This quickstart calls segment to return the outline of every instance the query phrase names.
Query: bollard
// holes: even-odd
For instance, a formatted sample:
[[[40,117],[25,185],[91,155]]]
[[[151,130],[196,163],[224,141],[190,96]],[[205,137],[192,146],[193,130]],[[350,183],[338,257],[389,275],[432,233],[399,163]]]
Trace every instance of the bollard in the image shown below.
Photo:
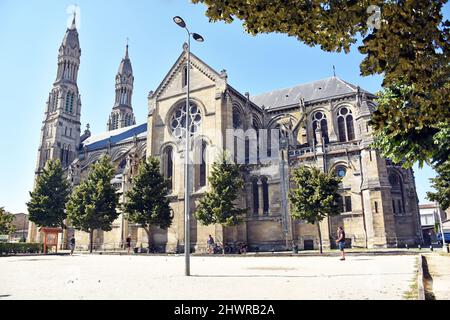
[[[433,247],[430,243],[430,250],[433,251]]]
[[[405,244],[406,249],[409,249],[408,244]]]
[[[418,248],[420,251],[421,249],[421,245],[419,243]]]

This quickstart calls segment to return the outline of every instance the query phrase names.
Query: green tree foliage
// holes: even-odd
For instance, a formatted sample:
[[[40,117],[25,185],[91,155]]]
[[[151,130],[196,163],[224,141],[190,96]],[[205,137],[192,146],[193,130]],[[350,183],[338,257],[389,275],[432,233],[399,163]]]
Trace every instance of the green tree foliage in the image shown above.
[[[113,187],[111,181],[115,174],[115,170],[111,163],[111,159],[106,156],[102,156],[99,161],[93,164],[88,178],[75,188],[67,204],[67,214],[71,224],[77,229],[90,233],[90,252],[92,252],[93,242],[93,231],[99,229],[106,231],[112,230],[112,223],[119,215],[116,209],[118,205],[119,195]]]
[[[320,245],[320,251],[322,254],[322,239],[320,225],[319,223],[328,216],[338,215],[340,213],[338,201],[340,197],[338,193],[339,186],[341,179],[335,176],[334,173],[324,173],[318,169],[303,166],[294,170],[293,174],[293,178],[296,188],[291,190],[289,197],[291,204],[291,216],[295,219],[300,219],[305,220],[309,223],[316,224],[318,229]]]
[[[5,211],[3,207],[0,207],[0,235],[9,235],[15,232],[15,227],[13,224],[13,215]]]
[[[442,75],[448,75],[449,21],[443,21],[442,9],[447,0],[404,0],[400,1],[380,0],[356,0],[350,1],[316,0],[191,0],[195,3],[204,3],[207,7],[206,15],[213,21],[224,21],[230,23],[236,18],[242,20],[246,31],[253,35],[272,32],[283,33],[294,37],[310,46],[319,46],[326,51],[348,52],[361,35],[363,44],[358,50],[366,56],[361,65],[362,75],[385,74],[384,85],[389,86],[398,82],[405,84],[415,84],[423,89],[444,81],[448,84],[448,79],[443,79]],[[378,26],[374,6],[378,6],[380,14]]]
[[[55,227],[60,227],[65,228],[64,220],[66,219],[66,214],[65,207],[70,191],[68,182],[64,175],[63,169],[59,160],[49,160],[37,179],[34,191],[30,192],[31,199],[27,204],[29,216],[29,220],[33,222],[38,226]]]
[[[244,183],[241,174],[241,170],[240,166],[231,162],[225,154],[222,154],[219,159],[213,163],[211,173],[208,178],[210,185],[210,191],[206,192],[204,196],[200,201],[195,216],[203,225],[219,224],[225,226],[233,226],[242,222],[242,217],[247,211],[247,209],[236,208],[235,201],[238,199],[239,193],[242,189]]]
[[[438,133],[434,135],[434,141],[435,151],[433,157],[433,166],[437,174],[436,177],[431,179],[432,185],[436,192],[428,192],[427,196],[429,200],[439,202],[442,209],[447,210],[450,206],[450,126],[441,129]]]
[[[397,85],[389,88],[378,94],[377,104],[377,109],[373,116],[371,123],[374,127],[374,147],[380,150],[382,155],[390,159],[396,163],[403,163],[403,166],[409,168],[418,160],[420,167],[425,163],[432,165],[440,165],[447,160],[450,155],[450,122],[446,121],[440,122],[436,120],[423,126],[415,126],[414,119],[418,114],[410,114],[410,110],[416,110],[411,97],[414,94],[412,86],[401,85]],[[381,114],[387,114],[388,112],[392,115],[391,119],[387,121],[381,126],[377,121],[377,117]],[[409,125],[403,126],[404,119]]]
[[[427,192],[427,196],[429,200],[438,202],[443,210],[447,210],[450,206],[450,160],[441,165],[436,168],[437,176],[431,179],[432,183],[432,186],[435,190],[435,192]]]
[[[449,120],[441,122],[436,121],[425,126],[420,127],[410,126],[403,128],[400,119],[411,117],[408,112],[415,109],[411,104],[411,100],[409,97],[413,92],[412,86],[397,85],[385,90],[379,94],[377,112],[374,116],[378,113],[384,113],[389,112],[395,116],[381,128],[374,120],[375,127],[379,130],[374,133],[374,142],[373,146],[381,151],[382,155],[397,163],[402,163],[404,167],[409,168],[417,161],[421,167],[425,162],[433,167],[437,173],[436,177],[432,179],[432,186],[437,192],[427,192],[428,199],[439,202],[443,208],[447,209],[450,205],[450,124]]]
[[[383,87],[388,91],[382,98],[384,107],[379,107],[373,116],[372,123],[374,130],[380,134],[388,133],[390,138],[394,137],[393,144],[380,144],[388,154],[400,144],[405,144],[397,154],[405,152],[404,156],[413,159],[417,153],[417,160],[428,159],[429,153],[427,149],[417,151],[422,140],[429,141],[435,133],[435,123],[448,123],[450,116],[449,102],[450,98],[450,60],[449,56],[450,46],[449,36],[450,24],[448,20],[443,21],[442,9],[447,0],[403,0],[399,1],[381,0],[356,0],[350,1],[316,0],[191,0],[195,3],[204,3],[207,7],[206,15],[213,21],[221,20],[230,23],[236,18],[242,20],[246,31],[254,35],[261,33],[278,32],[292,36],[310,46],[318,45],[325,51],[349,52],[360,36],[363,44],[357,49],[365,56],[360,66],[361,75],[384,74]],[[398,85],[406,86],[409,90],[402,103],[389,90]],[[374,5],[380,9],[380,16],[377,23],[377,16]]]
[[[151,245],[150,230],[151,226],[156,226],[162,229],[167,229],[171,225],[173,217],[170,206],[170,202],[168,197],[169,191],[169,182],[161,175],[160,170],[159,160],[153,157],[149,157],[147,161],[143,161],[139,166],[138,173],[133,179],[133,188],[127,192],[125,196],[125,202],[123,206],[124,212],[128,214],[128,219],[132,222],[140,224],[145,230],[147,234],[149,249]]]

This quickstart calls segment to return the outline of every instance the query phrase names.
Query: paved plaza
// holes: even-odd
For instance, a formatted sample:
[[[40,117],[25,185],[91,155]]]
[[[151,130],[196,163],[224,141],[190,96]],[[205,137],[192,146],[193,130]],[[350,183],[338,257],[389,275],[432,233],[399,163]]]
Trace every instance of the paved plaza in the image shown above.
[[[0,299],[186,299],[383,299],[404,299],[405,292],[409,291],[416,275],[417,256],[413,255],[373,256],[349,256],[346,261],[339,261],[338,257],[303,257],[196,256],[191,258],[191,277],[184,277],[184,256],[169,256],[97,255],[79,254],[72,256],[52,256],[0,257]]]

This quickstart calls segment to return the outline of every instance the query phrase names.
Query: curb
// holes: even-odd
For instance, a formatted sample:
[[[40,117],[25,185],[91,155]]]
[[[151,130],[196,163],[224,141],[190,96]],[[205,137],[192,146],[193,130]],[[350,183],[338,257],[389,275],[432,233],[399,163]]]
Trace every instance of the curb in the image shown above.
[[[418,288],[418,300],[425,300],[424,280],[424,276],[423,267],[425,257],[421,254],[419,255],[418,268],[418,274],[417,278]]]

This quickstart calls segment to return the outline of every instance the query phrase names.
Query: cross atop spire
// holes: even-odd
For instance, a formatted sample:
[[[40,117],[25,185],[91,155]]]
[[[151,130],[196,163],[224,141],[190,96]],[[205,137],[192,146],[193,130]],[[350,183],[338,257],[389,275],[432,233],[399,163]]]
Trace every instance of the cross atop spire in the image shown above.
[[[335,65],[333,65],[333,77],[336,77],[336,74]]]
[[[126,50],[125,59],[129,59],[128,51],[129,43],[129,39],[127,36],[126,41]]]
[[[71,28],[69,29],[76,29],[76,10],[74,10],[73,14],[73,18]]]

